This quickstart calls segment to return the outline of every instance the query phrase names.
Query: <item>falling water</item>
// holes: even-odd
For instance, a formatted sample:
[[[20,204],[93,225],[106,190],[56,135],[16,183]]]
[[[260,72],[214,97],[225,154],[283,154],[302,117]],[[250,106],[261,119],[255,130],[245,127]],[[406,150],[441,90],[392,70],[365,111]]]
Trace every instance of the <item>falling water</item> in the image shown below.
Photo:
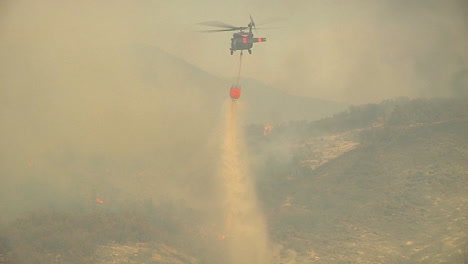
[[[230,264],[264,264],[269,263],[267,232],[263,216],[259,208],[255,191],[254,181],[248,169],[247,158],[245,151],[245,143],[244,138],[238,126],[239,104],[237,101],[229,101],[226,113],[226,120],[223,145],[222,166],[222,177],[224,188],[225,227],[226,231],[226,236],[224,240],[228,246]]]

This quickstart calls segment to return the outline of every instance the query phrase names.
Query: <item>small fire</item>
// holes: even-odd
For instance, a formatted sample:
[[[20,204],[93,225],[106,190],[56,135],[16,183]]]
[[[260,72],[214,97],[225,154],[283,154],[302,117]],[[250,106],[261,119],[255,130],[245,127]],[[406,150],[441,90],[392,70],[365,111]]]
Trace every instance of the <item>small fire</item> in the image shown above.
[[[98,198],[96,198],[96,203],[103,204],[104,204],[104,201]]]
[[[219,240],[225,240],[228,236],[225,234],[221,234],[219,238],[221,239]]]
[[[264,136],[268,136],[272,131],[273,127],[272,125],[268,125],[264,127],[264,130],[263,134]]]

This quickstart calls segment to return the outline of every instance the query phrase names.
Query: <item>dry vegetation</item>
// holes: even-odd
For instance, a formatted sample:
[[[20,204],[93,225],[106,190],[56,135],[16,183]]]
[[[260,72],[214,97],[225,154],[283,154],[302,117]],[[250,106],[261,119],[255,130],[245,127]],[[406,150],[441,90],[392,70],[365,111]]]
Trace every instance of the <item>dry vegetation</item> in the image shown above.
[[[287,263],[463,263],[467,245],[468,211],[468,150],[468,111],[466,101],[461,99],[439,100],[401,100],[357,107],[332,118],[308,123],[294,123],[281,126],[258,146],[258,151],[283,140],[287,142],[295,141],[288,152],[290,157],[280,166],[271,170],[272,163],[267,161],[263,167],[257,167],[259,175],[265,174],[260,180],[261,192],[269,213],[270,226],[274,239],[284,247],[277,257]],[[270,153],[269,160],[278,160],[279,153]]]
[[[468,107],[465,99],[406,100],[400,99],[375,105],[356,106],[333,117],[313,122],[293,122],[275,126],[269,136],[263,136],[263,127],[253,125],[248,128],[249,145],[252,156],[252,168],[257,177],[259,194],[268,221],[276,263],[467,263],[468,197]],[[99,205],[84,209],[55,210],[49,209],[23,216],[3,226],[0,231],[0,263],[178,263],[219,263],[224,253],[223,243],[214,229],[202,223],[202,213],[175,202],[154,204],[150,201],[129,203],[125,206],[112,207]]]

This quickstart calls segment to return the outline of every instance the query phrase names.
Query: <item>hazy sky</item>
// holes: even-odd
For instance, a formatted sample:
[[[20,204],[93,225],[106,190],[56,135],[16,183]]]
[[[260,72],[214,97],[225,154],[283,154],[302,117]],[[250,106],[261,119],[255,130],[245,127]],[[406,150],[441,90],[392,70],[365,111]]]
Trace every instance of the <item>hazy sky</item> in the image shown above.
[[[152,29],[152,41],[172,53],[180,56],[210,72],[228,77],[235,74],[236,57],[227,56],[231,34],[227,32],[208,34],[201,34],[190,30],[203,29],[192,24],[199,21],[218,20],[240,26],[248,24],[248,13],[252,14],[258,24],[277,19],[278,22],[264,25],[275,29],[259,30],[258,35],[267,38],[267,43],[255,45],[253,56],[245,56],[244,75],[256,78],[285,90],[302,95],[358,103],[372,102],[395,96],[451,96],[455,85],[468,85],[468,4],[464,0],[441,1],[361,1],[268,1],[196,1],[196,6],[189,1],[174,1],[153,6],[154,24],[160,24]]]
[[[267,37],[267,43],[255,44],[253,56],[244,56],[244,76],[250,76],[296,94],[356,103],[375,101],[396,96],[446,96],[452,94],[455,83],[467,83],[468,39],[468,4],[464,0],[390,1],[377,0],[335,1],[274,0],[224,1],[205,0],[195,1],[182,0],[166,1],[44,1],[3,1],[3,28],[12,34],[27,33],[14,45],[30,45],[34,42],[54,38],[54,41],[79,41],[73,45],[79,46],[89,39],[109,48],[123,41],[129,45],[142,43],[159,47],[213,74],[229,78],[236,74],[237,56],[229,56],[230,32],[210,34],[196,32],[205,28],[195,24],[202,21],[217,20],[244,27],[248,22],[250,12],[260,25],[264,21],[278,21],[264,25],[273,29],[259,30],[258,36]]]

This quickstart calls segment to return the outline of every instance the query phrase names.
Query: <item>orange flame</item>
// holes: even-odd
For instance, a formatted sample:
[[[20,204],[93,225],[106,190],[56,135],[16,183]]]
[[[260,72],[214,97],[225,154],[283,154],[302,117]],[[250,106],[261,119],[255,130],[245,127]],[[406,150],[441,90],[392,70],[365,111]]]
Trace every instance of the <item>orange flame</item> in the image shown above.
[[[104,201],[98,198],[96,198],[96,202],[100,204],[103,204],[104,202]]]
[[[263,134],[264,136],[268,136],[271,132],[273,128],[273,127],[272,125],[268,125],[266,126],[265,126]]]

